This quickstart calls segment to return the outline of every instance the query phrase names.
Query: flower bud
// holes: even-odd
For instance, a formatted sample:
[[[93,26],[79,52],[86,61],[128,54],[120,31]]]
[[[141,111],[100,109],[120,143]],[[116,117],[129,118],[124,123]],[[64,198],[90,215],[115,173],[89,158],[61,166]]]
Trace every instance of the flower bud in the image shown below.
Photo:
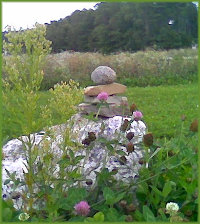
[[[189,217],[193,215],[191,214],[193,214],[191,210],[186,210],[184,213],[185,215]]]
[[[136,206],[132,203],[133,204],[128,205],[126,208],[128,212],[134,212],[136,210]]]
[[[182,115],[181,116],[181,120],[184,121],[185,121],[186,117],[184,114]]]
[[[198,147],[196,147],[194,148],[193,149],[196,154],[198,153]]]
[[[142,165],[146,162],[142,159],[140,159],[139,162],[140,165]]]
[[[198,132],[198,121],[196,118],[191,124],[190,129],[192,132]]]
[[[88,137],[90,140],[91,141],[95,141],[96,137],[96,136],[95,132],[88,132]]]
[[[143,139],[144,145],[148,147],[152,145],[153,145],[153,137],[152,133],[149,133],[145,135],[144,134]]]
[[[133,219],[131,215],[127,215],[125,219],[126,222],[132,222],[133,220]]]
[[[115,174],[117,174],[118,170],[119,169],[115,168],[111,170],[113,171],[112,172]]]
[[[86,138],[82,141],[82,145],[83,144],[88,146],[91,142],[92,141],[88,138]]]
[[[127,133],[126,137],[129,141],[134,137],[134,133],[132,132],[128,132],[130,133]]]
[[[136,104],[132,104],[130,107],[130,112],[133,113],[137,108]]]
[[[123,208],[126,208],[127,204],[127,201],[123,200],[122,199],[119,203],[119,206]]]
[[[134,146],[132,142],[129,142],[126,146],[127,151],[130,153],[134,151]]]
[[[192,182],[192,178],[188,177],[187,179],[186,177],[186,182],[191,183]]]
[[[175,155],[175,154],[171,149],[168,153],[169,156],[171,157]]]
[[[126,119],[125,119],[123,124],[121,125],[121,129],[122,131],[126,131],[128,127],[129,123],[130,122]]]

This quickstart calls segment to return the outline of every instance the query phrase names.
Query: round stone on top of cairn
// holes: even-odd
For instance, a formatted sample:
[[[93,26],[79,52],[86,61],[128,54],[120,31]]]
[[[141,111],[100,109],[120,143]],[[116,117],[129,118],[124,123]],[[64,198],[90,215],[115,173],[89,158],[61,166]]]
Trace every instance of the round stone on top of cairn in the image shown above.
[[[91,78],[94,83],[99,85],[100,84],[109,84],[113,83],[116,79],[116,74],[114,70],[107,66],[101,66],[97,67],[93,72],[92,71]]]
[[[92,86],[89,86],[84,89],[84,102],[78,105],[79,111],[83,114],[88,114],[93,113],[94,115],[98,114],[98,116],[102,116],[107,118],[117,116],[125,116],[129,115],[129,111],[128,102],[127,98],[124,96],[117,96],[117,94],[121,94],[125,92],[126,88],[126,86],[119,83],[114,82],[116,78],[116,74],[114,70],[113,71],[110,67],[104,66],[99,66],[93,72],[92,71],[91,78],[96,85]],[[102,92],[106,92],[108,95],[108,97],[106,101],[107,105],[102,105],[100,109],[98,105],[96,104],[100,103],[100,101],[97,96]]]

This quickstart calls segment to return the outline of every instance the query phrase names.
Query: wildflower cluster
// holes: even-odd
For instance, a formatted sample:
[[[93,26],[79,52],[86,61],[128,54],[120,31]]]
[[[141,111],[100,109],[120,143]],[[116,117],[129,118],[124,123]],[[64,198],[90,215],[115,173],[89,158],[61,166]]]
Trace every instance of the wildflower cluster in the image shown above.
[[[108,93],[106,92],[102,92],[98,94],[97,99],[99,99],[101,101],[106,101],[108,98]]]
[[[88,203],[86,201],[82,201],[80,202],[74,206],[76,213],[81,216],[87,216],[88,215],[90,211],[90,207]]]

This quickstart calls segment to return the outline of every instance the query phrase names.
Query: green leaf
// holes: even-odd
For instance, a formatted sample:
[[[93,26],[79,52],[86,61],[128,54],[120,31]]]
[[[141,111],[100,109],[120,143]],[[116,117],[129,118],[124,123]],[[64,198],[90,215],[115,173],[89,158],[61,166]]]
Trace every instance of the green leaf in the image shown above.
[[[68,149],[70,157],[72,158],[70,159],[74,159],[74,152],[70,149]]]
[[[105,187],[103,190],[103,194],[105,201],[106,199],[106,204],[113,205],[114,203],[115,195],[113,191],[108,187]]]
[[[70,188],[67,193],[67,198],[65,198],[61,199],[60,204],[60,208],[62,208],[66,210],[72,210],[76,203],[77,203],[85,199],[87,195],[86,189],[84,188]]]
[[[78,170],[74,170],[69,173],[68,174],[69,177],[72,178],[77,179],[81,177],[81,174],[76,171]]]
[[[145,183],[140,184],[138,187],[137,192],[143,193],[143,194],[147,195],[149,193],[148,184],[144,182]]]
[[[144,218],[142,213],[138,210],[137,209],[134,213],[134,218],[138,221],[144,221]]]
[[[106,144],[107,147],[110,152],[114,152],[114,149],[112,145],[108,144]]]
[[[113,201],[113,204],[118,202],[119,201],[124,197],[125,193],[124,191],[123,193],[116,195],[116,196]]]
[[[145,204],[143,207],[143,213],[144,219],[148,222],[155,222],[156,220],[153,213],[152,212]]]
[[[11,174],[10,173],[6,168],[5,170],[6,172],[9,177],[10,177]]]
[[[103,204],[94,205],[93,208],[98,211],[100,211],[105,214],[105,213],[109,208],[107,204],[106,206],[106,204],[102,202]]]
[[[162,193],[164,198],[165,197],[166,198],[171,191],[172,189],[171,182],[169,182],[165,183]]]
[[[102,187],[106,186],[105,185],[105,182],[114,174],[111,172],[109,172],[108,168],[103,168],[105,169],[102,169],[100,173],[99,173],[95,171],[95,172],[97,176],[97,178],[98,186],[103,185]]]
[[[88,115],[83,115],[83,117],[89,120],[96,121],[99,119],[94,117],[96,115],[94,114],[96,113],[92,112]]]
[[[109,208],[106,214],[105,213],[106,219],[106,221],[110,221],[115,222],[113,221],[118,221],[118,220],[121,215],[119,214],[118,214],[117,210],[113,208]]]
[[[151,186],[151,187],[154,192],[160,196],[163,196],[163,193],[155,187],[153,186]]]
[[[80,159],[81,160],[86,156],[76,156],[74,162],[76,165],[79,161],[80,163]]]
[[[116,153],[121,156],[123,156],[127,154],[125,152],[121,150],[117,150]]]
[[[159,210],[158,208],[158,214],[159,212],[162,218],[162,221],[166,221],[167,223],[168,220],[162,208],[160,208]]]
[[[20,183],[20,179],[18,177],[15,181],[14,179],[15,186],[18,186]]]
[[[6,179],[4,182],[4,186],[5,185],[9,184],[11,180],[10,179]]]
[[[104,214],[101,212],[99,212],[95,214],[94,217],[94,221],[96,221],[103,222],[104,220]]]
[[[99,139],[98,137],[98,142],[106,144],[108,141],[106,138],[100,137]]]

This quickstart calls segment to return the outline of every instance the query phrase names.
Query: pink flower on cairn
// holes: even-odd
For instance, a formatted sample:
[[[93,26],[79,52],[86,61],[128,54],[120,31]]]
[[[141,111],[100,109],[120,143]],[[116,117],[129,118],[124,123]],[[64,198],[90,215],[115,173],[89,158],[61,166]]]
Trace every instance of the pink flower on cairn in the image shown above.
[[[74,206],[74,208],[77,214],[83,216],[87,216],[88,215],[90,211],[90,207],[88,203],[86,201],[82,201],[80,202]]]
[[[134,111],[133,114],[133,116],[136,121],[141,120],[141,119],[143,116],[143,114],[139,111]]]
[[[102,92],[98,94],[97,99],[99,99],[101,101],[106,101],[108,98],[108,93],[106,92]]]

